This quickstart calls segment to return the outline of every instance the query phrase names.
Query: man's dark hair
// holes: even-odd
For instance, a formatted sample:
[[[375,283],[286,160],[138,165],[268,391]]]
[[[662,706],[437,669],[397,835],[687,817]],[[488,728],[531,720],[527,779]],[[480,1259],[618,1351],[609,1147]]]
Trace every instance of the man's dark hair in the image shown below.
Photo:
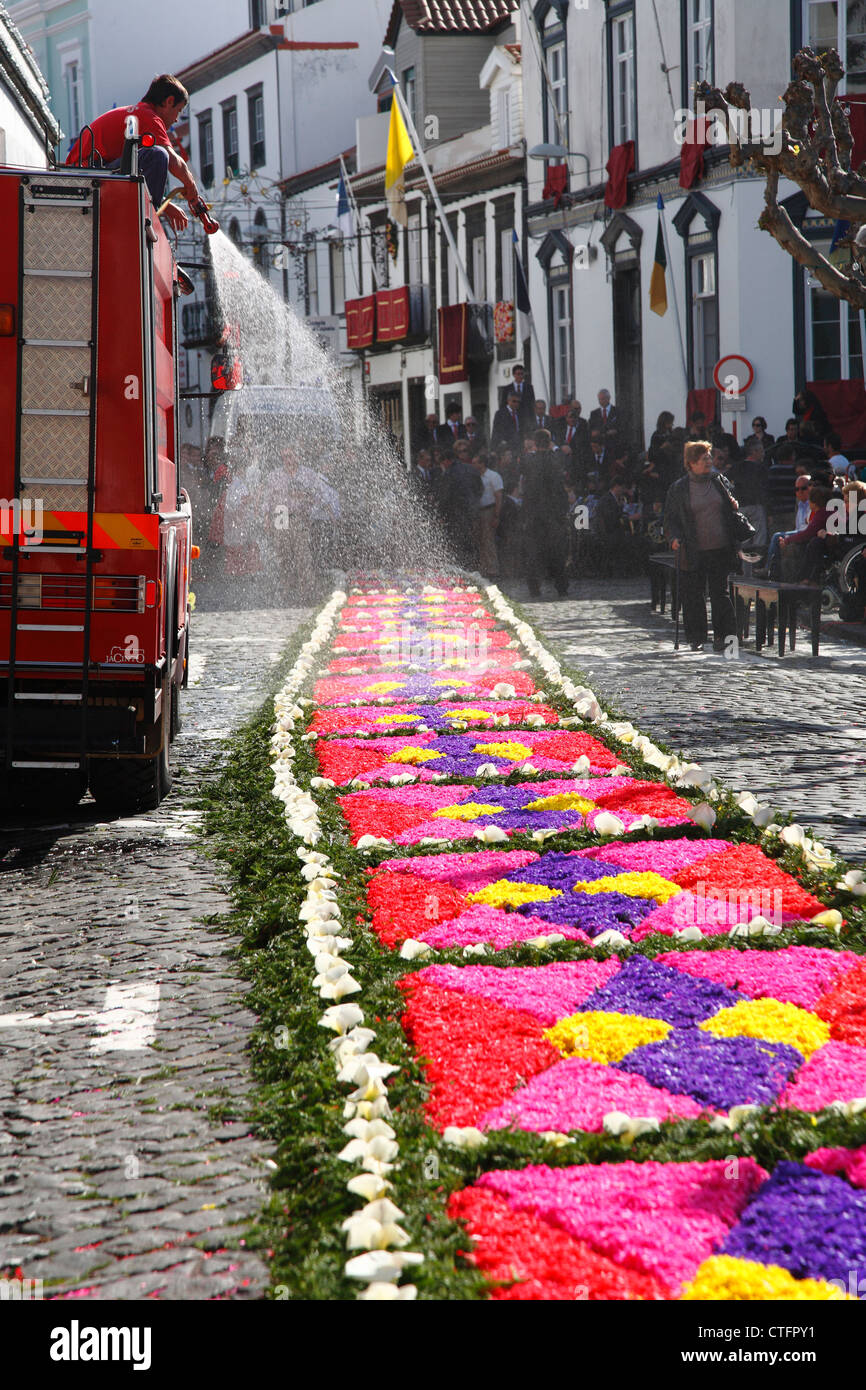
[[[796,417],[792,417],[787,419],[785,423],[785,429],[792,425],[799,427],[799,422]]]
[[[537,429],[532,436],[537,449],[543,451],[549,451],[552,440],[550,431],[546,429]]]
[[[820,508],[825,507],[833,494],[833,488],[814,483],[809,492],[809,502]]]
[[[793,442],[787,442],[781,446],[775,454],[775,458],[777,462],[785,461],[793,459],[796,452],[796,448]]]
[[[445,416],[449,417],[455,414],[462,414],[462,406],[458,403],[455,402],[448,406]]]
[[[153,79],[142,101],[157,107],[161,106],[170,98],[174,98],[177,104],[182,97],[182,105],[188,101],[188,92],[177,78],[170,74],[163,74],[153,78]]]

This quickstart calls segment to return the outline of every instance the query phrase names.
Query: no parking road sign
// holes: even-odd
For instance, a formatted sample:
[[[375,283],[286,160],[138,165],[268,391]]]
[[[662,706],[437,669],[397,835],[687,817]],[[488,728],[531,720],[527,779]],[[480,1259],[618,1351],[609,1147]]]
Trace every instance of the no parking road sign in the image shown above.
[[[755,376],[754,367],[748,359],[739,354],[730,354],[718,360],[713,371],[713,379],[716,386],[728,402],[745,394],[754,382]]]

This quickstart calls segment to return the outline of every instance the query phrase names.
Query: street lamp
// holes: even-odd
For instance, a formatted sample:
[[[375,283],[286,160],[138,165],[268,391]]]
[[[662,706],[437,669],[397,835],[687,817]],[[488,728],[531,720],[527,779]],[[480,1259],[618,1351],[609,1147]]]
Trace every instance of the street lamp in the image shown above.
[[[589,158],[587,154],[567,150],[563,145],[554,143],[542,143],[529,150],[529,157],[540,160],[565,159],[572,157],[578,157],[586,161],[586,185],[590,185],[590,167]]]

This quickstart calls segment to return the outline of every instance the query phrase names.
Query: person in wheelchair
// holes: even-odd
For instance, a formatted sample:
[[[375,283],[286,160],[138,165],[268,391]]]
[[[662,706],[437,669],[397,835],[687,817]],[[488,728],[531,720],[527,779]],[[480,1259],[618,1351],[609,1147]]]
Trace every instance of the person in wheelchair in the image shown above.
[[[827,540],[828,504],[833,494],[832,489],[814,483],[809,492],[810,514],[808,524],[801,530],[782,535],[779,541],[780,573],[770,574],[770,578],[781,578],[787,582],[798,582],[804,584],[815,584],[826,566]]]

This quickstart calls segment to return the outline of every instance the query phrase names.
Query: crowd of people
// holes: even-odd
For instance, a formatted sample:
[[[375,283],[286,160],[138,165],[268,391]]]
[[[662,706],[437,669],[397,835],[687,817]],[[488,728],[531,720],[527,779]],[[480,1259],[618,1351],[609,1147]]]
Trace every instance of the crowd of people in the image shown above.
[[[486,436],[473,416],[463,419],[459,405],[449,406],[444,423],[430,414],[414,442],[414,483],[440,516],[459,562],[489,578],[525,578],[531,596],[538,596],[545,578],[564,596],[571,577],[622,574],[641,569],[650,551],[669,544],[680,553],[687,636],[696,647],[706,638],[703,592],[709,586],[715,643],[722,645],[734,628],[725,581],[744,549],[761,561],[759,576],[813,583],[828,559],[827,517],[831,501],[853,489],[866,492],[866,459],[847,457],[814,392],[798,392],[782,434],[775,438],[763,417],[756,415],[743,442],[695,411],[686,426],[677,429],[673,412],[661,412],[647,449],[639,451],[608,390],[602,388],[587,420],[577,399],[551,414],[546,401],[538,398],[520,365]]]

